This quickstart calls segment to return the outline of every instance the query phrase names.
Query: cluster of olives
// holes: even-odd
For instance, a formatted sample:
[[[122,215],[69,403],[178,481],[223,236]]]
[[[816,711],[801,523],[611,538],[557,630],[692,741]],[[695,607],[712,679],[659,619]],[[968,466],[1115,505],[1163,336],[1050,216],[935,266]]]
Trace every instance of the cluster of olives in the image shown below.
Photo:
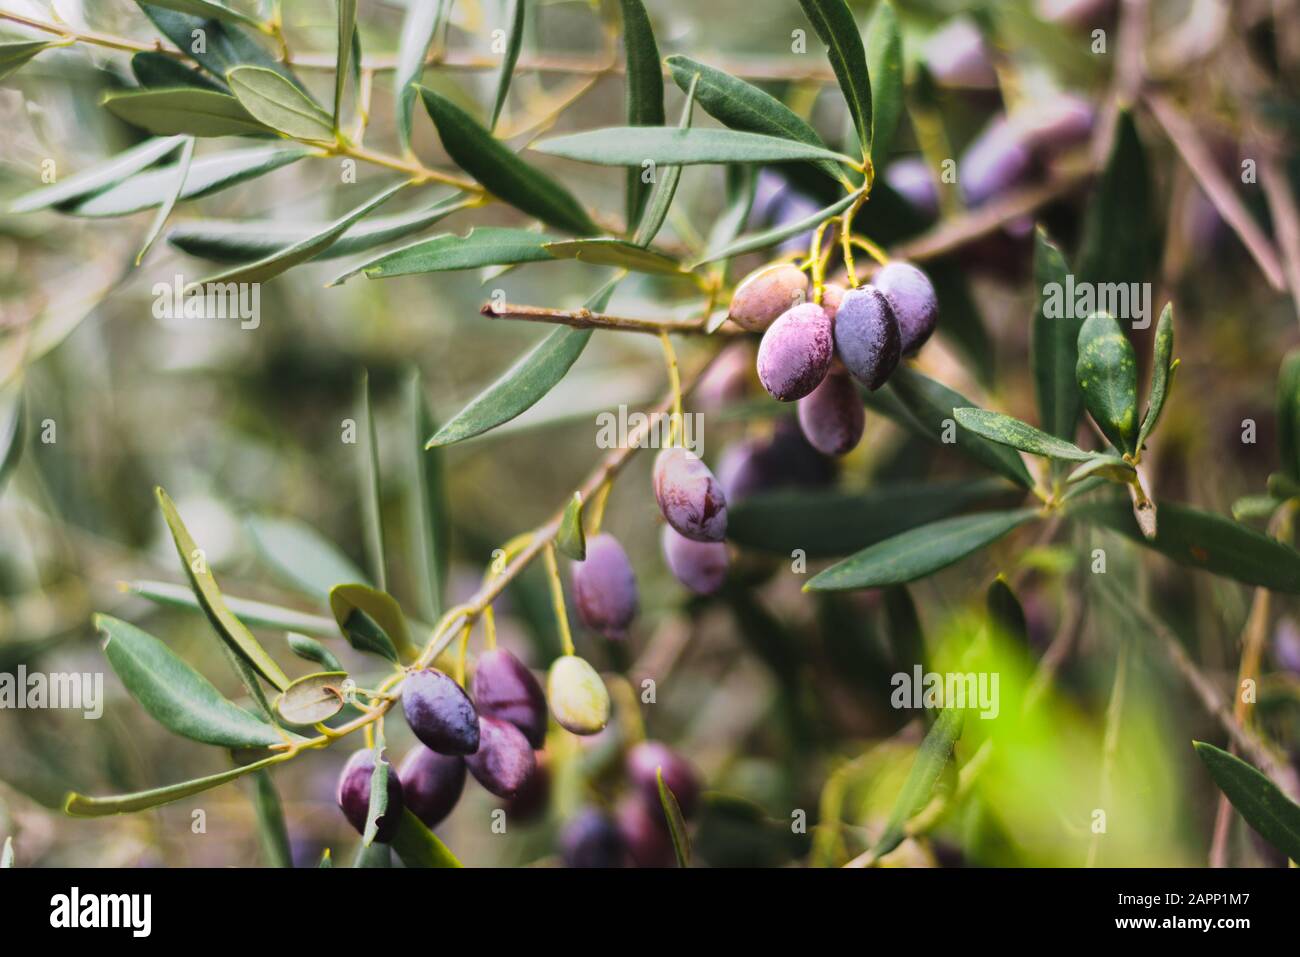
[[[824,285],[819,301],[810,300],[810,280],[804,271],[791,263],[773,263],[752,273],[738,285],[730,305],[729,318],[743,329],[763,333],[757,356],[758,378],[770,395],[783,402],[798,401],[798,422],[809,444],[825,455],[840,456],[855,448],[862,437],[865,421],[863,404],[854,380],[875,391],[889,379],[902,357],[914,354],[932,334],[938,320],[938,299],[929,278],[913,264],[897,261],[888,263],[876,273],[873,282],[849,289],[835,284]]]

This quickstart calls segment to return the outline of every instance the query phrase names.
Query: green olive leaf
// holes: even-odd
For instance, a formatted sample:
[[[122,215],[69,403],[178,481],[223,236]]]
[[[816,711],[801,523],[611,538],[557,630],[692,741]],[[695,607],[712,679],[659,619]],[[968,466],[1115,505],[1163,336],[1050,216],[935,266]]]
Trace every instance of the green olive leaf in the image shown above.
[[[391,595],[364,584],[339,584],[331,590],[329,598],[331,610],[344,635],[360,650],[383,655],[393,661],[414,659],[418,652],[411,639],[408,625],[399,605]]]
[[[1300,862],[1300,806],[1288,798],[1269,778],[1246,762],[1231,754],[1205,742],[1194,741],[1193,746],[1221,790],[1250,826],[1263,838],[1294,862]]]
[[[1131,454],[1136,451],[1137,421],[1137,371],[1136,356],[1132,345],[1115,318],[1105,313],[1094,313],[1085,320],[1079,332],[1076,377],[1086,408],[1107,439],[1123,452]]]
[[[299,657],[321,665],[327,672],[340,672],[344,671],[342,664],[336,656],[318,640],[309,636],[296,632],[289,632],[286,636],[286,640],[292,652]],[[331,628],[336,624],[331,621]]]
[[[663,127],[665,122],[663,74],[659,53],[647,11],[641,0],[620,0],[626,68],[626,116],[629,127]],[[631,168],[626,173],[626,220],[628,232],[635,232],[644,212],[650,191],[642,180],[642,168]]]
[[[557,238],[530,230],[516,228],[479,226],[471,229],[467,235],[441,234],[386,253],[351,268],[330,281],[331,286],[339,285],[358,273],[373,279],[424,273],[480,268],[491,265],[504,265],[553,260],[553,256],[545,247]]]
[[[673,202],[682,170],[681,166],[670,166],[659,171],[658,178],[650,193],[644,214],[636,228],[632,241],[636,246],[648,247],[662,227]],[[679,121],[679,128],[686,129],[691,126],[698,81],[698,76],[691,79],[686,91],[686,98]]]
[[[864,155],[870,155],[872,150],[873,111],[872,80],[869,74],[868,62],[857,24],[845,0],[800,0],[800,5],[822,41],[827,47],[827,56],[848,106]]]
[[[294,139],[322,142],[331,142],[335,136],[332,118],[319,107],[297,86],[277,72],[266,68],[253,66],[239,66],[226,73],[226,79],[234,95],[247,112],[262,124]]]
[[[211,775],[155,789],[104,797],[92,797],[69,791],[64,800],[64,812],[73,817],[95,817],[134,812],[164,805],[211,789],[284,761],[287,756],[279,754]]]
[[[1072,471],[1066,478],[1067,484],[1073,484],[1095,476],[1114,482],[1129,483],[1137,473],[1135,467],[1120,456],[1107,453],[1094,453],[1081,465]]]
[[[644,162],[653,161],[656,166],[731,163],[765,163],[828,160],[834,162],[850,162],[849,158],[825,148],[776,137],[733,130],[717,129],[650,127],[611,127],[547,139],[531,145],[535,151],[592,164],[641,168]]]
[[[293,868],[290,842],[280,798],[268,771],[261,770],[252,774],[253,799],[259,842],[267,867]]]
[[[400,35],[397,65],[393,82],[396,95],[396,122],[399,142],[403,152],[409,153],[411,149],[410,141],[417,84],[425,68],[427,52],[445,19],[451,0],[434,0],[408,4]]]
[[[186,140],[182,148],[181,156],[173,174],[173,182],[167,195],[159,206],[142,246],[135,259],[135,265],[139,266],[165,225],[183,191],[189,173],[196,141],[191,137]]]
[[[378,833],[380,819],[384,817],[389,808],[389,764],[385,757],[386,746],[381,725],[376,725],[373,753],[374,758],[370,786],[368,811],[362,839],[363,846],[369,846],[374,843]]]
[[[1231,511],[1232,517],[1237,521],[1260,520],[1268,520],[1285,501],[1270,495],[1250,495],[1239,498],[1232,504]]]
[[[1294,483],[1300,483],[1300,348],[1287,353],[1283,359],[1278,376],[1276,398],[1278,441],[1278,451],[1283,475]]]
[[[349,62],[356,36],[356,14],[357,0],[337,0],[337,38],[334,101],[333,99],[332,132],[336,133],[339,129],[342,104]]]
[[[1094,286],[1112,283],[1139,283],[1147,279],[1153,264],[1151,233],[1155,217],[1148,161],[1130,109],[1122,109],[1117,113],[1111,153],[1088,204],[1076,269],[1078,279]]]
[[[225,596],[227,607],[239,618],[251,626],[302,632],[327,637],[337,636],[336,623],[330,618],[262,602]],[[160,605],[202,611],[201,606],[191,588],[182,585],[146,580],[119,582],[119,589]]]
[[[26,434],[26,407],[22,387],[18,385],[0,390],[0,494],[2,494],[7,481],[17,467],[22,455]]]
[[[508,37],[499,72],[496,92],[489,128],[494,131],[506,101],[515,66],[521,50],[525,21],[525,0],[509,0],[506,13],[506,20],[509,24]]]
[[[993,442],[1036,455],[1067,461],[1087,461],[1092,457],[1092,453],[1084,451],[1070,442],[1060,439],[1011,416],[987,410],[970,407],[954,408],[953,415],[959,425]]]
[[[551,256],[561,259],[572,259],[593,265],[616,267],[631,271],[661,275],[685,276],[686,272],[678,262],[669,256],[643,247],[632,242],[615,238],[592,238],[545,243],[544,248]]]
[[[356,444],[359,456],[358,470],[359,492],[363,522],[363,540],[372,578],[381,593],[387,588],[385,557],[386,553],[381,504],[381,483],[379,471],[379,452],[369,385],[368,369],[360,372],[356,394],[356,420],[361,433]]]
[[[1138,448],[1143,447],[1158,422],[1166,401],[1179,363],[1172,355],[1174,342],[1173,313],[1172,302],[1164,308],[1158,321],[1155,336],[1152,374],[1146,410],[1137,441]]]
[[[15,200],[9,207],[11,213],[26,213],[64,204],[101,191],[152,165],[184,143],[184,137],[174,136],[160,139],[150,139],[118,154],[100,164],[64,178],[55,183],[27,193]]]
[[[366,577],[357,566],[314,529],[305,523],[292,518],[248,517],[246,525],[256,549],[281,579],[303,593],[323,600],[327,599],[333,587],[341,583],[366,581]]]
[[[854,199],[854,194],[842,198],[829,206],[793,223],[785,223],[757,233],[741,236],[706,254],[705,257],[690,264],[688,268],[693,270],[704,264],[732,258],[740,254],[770,247],[792,236],[804,233],[847,209]]]
[[[272,131],[246,109],[236,97],[219,92],[192,88],[176,88],[106,94],[101,104],[122,120],[160,136],[181,134],[202,137],[265,135]]]
[[[132,73],[142,87],[162,89],[181,87],[189,87],[229,94],[230,90],[223,82],[213,79],[184,62],[166,54],[150,51],[144,51],[134,55],[131,60]]]
[[[1029,634],[1027,619],[1022,605],[1004,575],[998,575],[991,584],[986,593],[986,608],[990,623],[999,635],[1014,642],[1023,647],[1028,646]]]
[[[871,138],[869,150],[872,162],[877,169],[883,169],[889,156],[897,127],[902,115],[904,106],[903,61],[902,40],[896,12],[890,0],[881,0],[872,15],[867,28],[866,52],[871,100]]]
[[[663,809],[678,867],[689,868],[691,859],[691,847],[684,818],[679,804],[675,796],[665,781],[661,767],[656,769],[656,779],[659,798]]]
[[[295,680],[275,699],[275,708],[278,715],[291,725],[310,726],[324,721],[341,711],[346,704],[342,686],[349,676],[343,671],[330,671],[307,675]]]
[[[215,0],[150,0],[150,5],[209,20],[216,20],[234,23],[240,23],[261,29],[261,23],[256,19]]]
[[[407,408],[409,469],[406,484],[408,527],[408,546],[411,551],[413,573],[419,586],[417,590],[420,611],[428,621],[436,621],[442,616],[449,563],[451,524],[442,451],[435,449],[425,450],[425,438],[437,430],[418,369],[412,369],[408,382]]]
[[[583,526],[583,504],[581,492],[575,491],[565,508],[556,539],[556,546],[561,552],[574,561],[584,561],[586,557],[586,544]]]
[[[1082,322],[1073,309],[1061,308],[1058,315],[1053,303],[1058,302],[1068,282],[1068,268],[1060,249],[1050,241],[1042,227],[1035,229],[1033,270],[1037,302],[1031,330],[1031,360],[1040,417],[1044,430],[1063,440],[1074,440],[1081,400],[1075,374],[1078,357],[1078,336]]]
[[[193,16],[141,2],[140,7],[161,33],[211,75],[223,82],[229,70],[239,66],[252,65],[274,70],[297,84],[296,78],[266,50],[248,37],[238,25],[202,16]],[[205,42],[201,45],[195,43],[196,31],[200,31]]]
[[[943,710],[930,728],[920,746],[911,769],[887,821],[884,831],[872,850],[873,857],[878,859],[898,847],[907,836],[906,823],[928,803],[962,733],[964,722],[964,711],[957,708],[948,708]]]
[[[0,80],[7,78],[40,53],[48,48],[68,45],[68,41],[50,40],[21,40],[19,41],[0,42]]]
[[[448,848],[408,809],[404,809],[392,847],[407,868],[461,868],[461,864]]]

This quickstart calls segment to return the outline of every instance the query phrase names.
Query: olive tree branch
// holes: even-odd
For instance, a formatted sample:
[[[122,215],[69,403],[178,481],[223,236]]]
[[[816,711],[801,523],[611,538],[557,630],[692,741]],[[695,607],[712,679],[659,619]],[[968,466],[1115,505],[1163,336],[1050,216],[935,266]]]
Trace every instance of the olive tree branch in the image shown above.
[[[594,312],[585,308],[567,310],[527,305],[505,304],[497,305],[489,301],[481,307],[480,313],[490,319],[503,319],[564,325],[582,329],[604,329],[658,335],[666,333],[689,335],[709,335],[704,323],[697,321],[684,322],[680,321],[666,322]],[[742,331],[720,330],[715,335],[739,335]]]

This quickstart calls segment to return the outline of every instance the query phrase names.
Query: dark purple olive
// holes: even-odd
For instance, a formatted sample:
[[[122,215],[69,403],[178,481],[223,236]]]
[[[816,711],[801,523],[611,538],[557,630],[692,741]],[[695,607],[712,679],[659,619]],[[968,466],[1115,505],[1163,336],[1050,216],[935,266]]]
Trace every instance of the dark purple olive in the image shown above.
[[[661,542],[666,563],[676,579],[697,594],[706,595],[716,592],[725,582],[729,561],[726,544],[719,542],[697,542],[686,538],[666,524],[661,532]]]
[[[478,715],[468,695],[451,677],[436,669],[428,668],[408,675],[404,682],[402,696],[404,712],[409,726],[418,739],[429,748],[442,754],[467,755],[475,753],[479,745],[479,730]]]
[[[374,770],[374,752],[369,749],[362,749],[353,753],[342,769],[338,782],[336,800],[345,817],[357,832],[364,835],[371,795],[371,781]],[[382,843],[390,843],[396,834],[401,819],[404,806],[402,785],[398,775],[389,764],[388,768],[387,809],[378,819],[378,829],[376,840]]]
[[[543,755],[536,755],[536,769],[518,789],[513,797],[506,799],[503,806],[509,820],[521,823],[526,823],[536,820],[544,814],[549,804],[551,792],[551,777],[548,763]]]
[[[897,366],[902,352],[902,334],[900,324],[889,300],[878,286],[869,284],[849,291],[841,301],[834,327],[834,340],[836,354],[848,372],[870,389],[875,390],[884,384]]]
[[[440,754],[418,744],[405,757],[398,770],[405,805],[430,829],[440,824],[455,807],[463,791],[466,775],[465,760],[459,756]]]
[[[700,791],[700,783],[697,773],[689,762],[666,745],[657,741],[645,741],[636,745],[627,753],[626,764],[629,779],[647,805],[652,808],[661,807],[656,770],[661,768],[665,783],[676,799],[684,816],[690,816],[695,809]]]
[[[586,626],[612,639],[623,639],[638,610],[638,592],[636,579],[625,551],[612,535],[601,533],[586,541],[586,560],[572,563],[571,579],[574,602],[580,618]]]
[[[661,450],[655,462],[652,477],[655,496],[661,512],[668,523],[684,536],[695,541],[718,542],[724,540],[727,521],[726,498],[721,485],[711,471],[696,454],[680,446]]]
[[[831,373],[815,391],[798,402],[798,422],[809,443],[824,455],[843,456],[857,446],[863,435],[865,424],[865,412],[863,400],[852,380],[847,374]]]
[[[615,812],[616,823],[631,862],[634,866],[642,868],[666,868],[676,866],[676,857],[662,808],[648,808],[639,795],[630,795],[619,802]]]
[[[536,770],[535,754],[522,732],[512,724],[497,718],[481,716],[479,736],[480,744],[477,752],[464,758],[469,771],[484,788],[499,797],[507,798],[514,797]]]
[[[874,285],[888,300],[898,324],[903,355],[910,355],[920,348],[933,332],[937,324],[939,307],[935,290],[926,274],[909,263],[894,260],[874,276]]]
[[[1031,151],[1023,141],[1021,131],[1001,115],[993,119],[968,147],[958,163],[958,181],[967,205],[973,207],[979,206],[1024,180],[1033,170],[1033,159]]]
[[[718,479],[729,501],[740,501],[751,495],[788,487],[813,488],[825,487],[835,479],[834,463],[809,444],[796,422],[780,420],[771,438],[765,440],[749,438],[729,446],[719,458]]]
[[[486,651],[478,657],[472,681],[473,697],[479,714],[505,720],[519,728],[534,749],[542,748],[548,725],[547,705],[542,687],[533,674],[520,660],[508,651],[499,648]]]
[[[760,382],[771,395],[781,401],[794,401],[808,394],[825,378],[833,357],[833,323],[823,306],[810,302],[793,307],[780,316],[764,334],[758,351],[757,368]]]
[[[626,848],[618,828],[614,821],[602,811],[594,808],[584,808],[566,824],[561,835],[561,853],[566,866],[572,868],[615,868],[625,866]]]

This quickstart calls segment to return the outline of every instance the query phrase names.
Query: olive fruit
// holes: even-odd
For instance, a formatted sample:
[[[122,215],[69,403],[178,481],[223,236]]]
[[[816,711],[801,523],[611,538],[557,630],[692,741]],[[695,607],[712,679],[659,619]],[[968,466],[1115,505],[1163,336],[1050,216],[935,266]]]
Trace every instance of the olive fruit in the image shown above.
[[[910,263],[895,260],[883,268],[874,276],[874,285],[888,299],[899,327],[903,355],[912,354],[931,336],[937,323],[939,306],[935,290],[926,274]]]
[[[727,519],[726,498],[721,485],[712,472],[696,454],[680,446],[661,450],[655,461],[652,478],[655,495],[660,510],[669,525],[690,540],[704,542],[721,542],[725,536]]]
[[[844,286],[833,283],[828,283],[823,286],[821,305],[828,316],[833,320],[837,314],[839,306],[847,290]]]
[[[419,740],[429,748],[442,754],[457,755],[471,755],[479,748],[479,723],[476,709],[467,694],[451,677],[436,669],[428,668],[409,674],[404,681],[402,694],[403,708],[408,725]]]
[[[558,657],[553,663],[548,674],[547,694],[552,712],[559,724],[574,734],[585,735],[595,734],[604,729],[609,720],[610,702],[608,692],[600,676],[586,660],[573,654]]]
[[[512,821],[525,823],[538,819],[545,811],[549,802],[551,790],[551,774],[544,754],[537,754],[535,770],[518,789],[515,794],[506,800],[503,806],[507,816]]]
[[[561,855],[566,866],[572,868],[616,868],[624,865],[626,850],[622,837],[614,821],[602,811],[595,808],[584,808],[566,824],[561,835]]]
[[[928,164],[918,156],[908,156],[892,162],[886,168],[883,175],[887,185],[897,193],[928,220],[937,218],[939,211],[939,195],[934,176]]]
[[[430,829],[440,824],[455,807],[463,791],[466,774],[465,762],[461,756],[439,754],[421,745],[416,745],[404,758],[397,772],[405,805]]]
[[[479,749],[464,759],[469,771],[484,788],[499,797],[508,798],[514,797],[536,771],[536,756],[524,734],[511,723],[494,717],[479,717]]]
[[[543,690],[531,671],[513,653],[497,647],[484,652],[478,657],[472,681],[473,698],[479,714],[505,720],[519,728],[534,749],[542,748],[547,730],[547,706]]]
[[[997,76],[983,37],[976,23],[970,17],[955,17],[928,38],[923,47],[923,57],[930,73],[938,84],[946,87],[982,89],[997,87]]]
[[[794,401],[808,394],[825,378],[833,357],[833,322],[822,305],[810,302],[793,307],[781,315],[765,332],[758,351],[757,370],[762,385],[775,398],[781,401]]]
[[[848,372],[873,391],[884,384],[897,366],[902,352],[902,334],[899,322],[889,300],[878,286],[867,284],[846,293],[839,307],[834,327],[835,352]]]
[[[675,866],[676,858],[662,807],[649,807],[636,795],[629,795],[618,803],[615,812],[616,824],[631,863],[637,867],[646,868],[665,868]]]
[[[1033,157],[1030,149],[1023,141],[1022,132],[1002,115],[993,119],[967,148],[958,163],[958,177],[961,190],[968,206],[977,207],[1024,180],[1033,170]]]
[[[629,780],[649,807],[660,807],[657,772],[661,768],[664,782],[677,800],[684,816],[690,816],[695,809],[701,788],[698,774],[688,761],[664,743],[650,740],[639,743],[627,752],[626,767]]]
[[[612,639],[623,639],[638,610],[638,592],[636,579],[625,551],[612,535],[601,533],[587,540],[585,560],[572,562],[571,579],[574,602],[580,618],[586,626]]]
[[[726,579],[729,559],[726,545],[720,542],[697,542],[683,536],[670,526],[665,525],[661,534],[661,542],[666,563],[676,579],[688,588],[701,595],[711,594],[719,589]]]
[[[337,787],[336,800],[345,817],[357,832],[364,835],[369,810],[372,777],[375,768],[373,750],[363,748],[352,754],[341,771]],[[401,819],[404,806],[402,785],[398,775],[389,764],[387,772],[387,809],[377,820],[378,828],[376,840],[382,843],[390,843],[396,834]]]
[[[743,279],[736,288],[729,307],[729,318],[743,329],[753,332],[762,332],[772,325],[781,315],[792,307],[807,301],[809,290],[809,278],[802,270],[790,263],[774,263],[760,268]]]
[[[803,433],[811,445],[823,454],[837,456],[845,454],[857,446],[863,435],[865,424],[865,410],[862,398],[849,376],[841,373],[832,373],[809,395],[798,402],[798,420]]]

